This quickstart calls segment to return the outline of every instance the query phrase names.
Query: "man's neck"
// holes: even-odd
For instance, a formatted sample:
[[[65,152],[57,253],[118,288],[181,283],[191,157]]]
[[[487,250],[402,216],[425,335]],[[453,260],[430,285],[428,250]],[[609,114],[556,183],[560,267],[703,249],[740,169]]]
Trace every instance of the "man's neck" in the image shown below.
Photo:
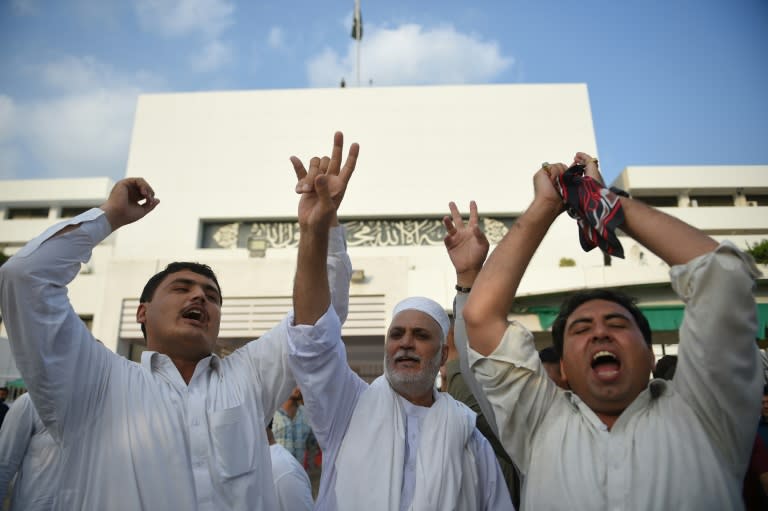
[[[148,338],[147,349],[168,356],[179,372],[186,384],[189,384],[199,361],[211,355],[209,352],[207,355],[199,354],[199,357],[193,358],[184,354],[175,353],[171,353],[163,349],[166,345],[154,342]]]
[[[293,419],[298,411],[299,404],[296,400],[291,399],[283,403],[282,408],[286,415]]]
[[[172,357],[170,357],[180,374],[182,378],[185,382],[188,385],[191,380],[195,370],[199,361],[193,361],[181,359],[175,359]]]
[[[608,430],[610,431],[620,416],[616,415],[609,415],[596,412],[596,414],[601,421],[606,425]]]

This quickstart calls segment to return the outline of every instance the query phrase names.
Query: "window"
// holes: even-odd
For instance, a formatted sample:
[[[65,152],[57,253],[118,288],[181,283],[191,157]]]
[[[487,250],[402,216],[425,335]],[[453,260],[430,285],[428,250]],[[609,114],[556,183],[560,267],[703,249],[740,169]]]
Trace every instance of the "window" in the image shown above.
[[[21,219],[48,218],[49,214],[49,208],[9,208],[7,219]]]
[[[676,196],[636,196],[633,198],[637,199],[650,206],[657,207],[678,207],[678,200]]]
[[[691,195],[690,198],[692,205],[695,203],[699,207],[729,206],[734,206],[734,201],[733,196],[729,195]]]
[[[90,331],[92,331],[93,323],[93,316],[91,315],[79,315],[80,318],[88,329]]]
[[[748,203],[755,203],[759,206],[768,206],[768,195],[759,194],[749,194],[745,196]]]

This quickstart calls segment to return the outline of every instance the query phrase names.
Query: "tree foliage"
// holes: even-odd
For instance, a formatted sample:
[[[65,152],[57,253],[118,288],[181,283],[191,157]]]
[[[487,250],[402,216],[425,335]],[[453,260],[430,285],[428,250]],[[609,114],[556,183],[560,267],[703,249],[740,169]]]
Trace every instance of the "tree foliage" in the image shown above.
[[[760,264],[768,264],[768,239],[765,239],[751,246],[747,244],[748,247],[747,252],[752,255],[756,262]]]

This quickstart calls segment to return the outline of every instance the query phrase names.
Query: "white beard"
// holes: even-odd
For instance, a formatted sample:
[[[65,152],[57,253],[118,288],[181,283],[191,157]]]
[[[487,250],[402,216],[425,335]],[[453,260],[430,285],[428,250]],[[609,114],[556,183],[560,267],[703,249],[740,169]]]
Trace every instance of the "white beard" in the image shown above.
[[[386,377],[393,389],[400,394],[407,395],[419,394],[426,392],[435,386],[435,382],[439,369],[442,356],[442,346],[432,359],[428,361],[424,367],[417,373],[405,373],[394,369],[393,359],[403,354],[399,351],[391,357],[385,354],[384,364]]]

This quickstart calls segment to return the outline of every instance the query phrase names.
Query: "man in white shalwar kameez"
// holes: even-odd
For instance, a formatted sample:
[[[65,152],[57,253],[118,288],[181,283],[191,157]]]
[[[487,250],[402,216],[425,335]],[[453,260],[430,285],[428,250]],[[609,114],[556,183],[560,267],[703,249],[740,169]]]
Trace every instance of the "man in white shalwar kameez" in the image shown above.
[[[671,266],[671,286],[687,306],[679,334],[679,360],[674,380],[649,379],[654,364],[650,325],[638,306],[628,297],[610,289],[588,289],[566,299],[552,327],[553,343],[561,355],[561,372],[570,389],[559,389],[542,367],[531,332],[507,317],[525,269],[550,226],[563,210],[563,200],[555,185],[566,170],[565,164],[544,164],[534,177],[534,200],[494,250],[475,280],[463,311],[470,346],[469,363],[494,411],[501,442],[524,477],[521,507],[528,510],[734,510],[743,509],[742,482],[754,439],[762,379],[755,340],[757,327],[753,286],[759,273],[751,259],[727,241],[719,243],[694,227],[629,197],[618,198],[624,213],[620,229]],[[574,160],[602,187],[596,159],[578,152]]]
[[[313,181],[316,188],[303,194],[299,208],[301,234],[294,291],[294,316],[289,325],[289,365],[302,391],[313,430],[323,451],[323,469],[316,510],[414,511],[487,510],[514,509],[491,446],[475,427],[475,413],[446,394],[435,392],[435,376],[446,357],[445,337],[449,326],[448,317],[440,305],[429,299],[417,297],[404,300],[395,307],[385,346],[385,374],[369,386],[349,368],[340,334],[340,323],[331,306],[325,266],[328,224],[335,219],[335,209],[329,200],[322,161],[313,160],[307,181]]]
[[[119,180],[103,205],[52,227],[9,259],[0,269],[0,305],[16,361],[43,423],[60,448],[62,471],[53,509],[126,511],[175,509],[188,511],[251,510],[273,511],[276,507],[265,426],[296,385],[287,367],[286,326],[276,327],[223,359],[212,353],[219,333],[222,298],[221,289],[211,268],[197,263],[173,263],[148,281],[135,316],[144,332],[148,348],[137,365],[96,342],[67,299],[67,287],[95,246],[114,231],[149,215],[159,202],[149,184],[139,177]],[[343,227],[332,227],[327,274],[333,279],[334,303],[342,317],[346,315],[351,267],[345,250]],[[343,134],[336,133],[328,178],[333,199],[340,201],[347,184],[339,175],[350,176],[356,161],[358,146],[354,143],[341,173]]]

